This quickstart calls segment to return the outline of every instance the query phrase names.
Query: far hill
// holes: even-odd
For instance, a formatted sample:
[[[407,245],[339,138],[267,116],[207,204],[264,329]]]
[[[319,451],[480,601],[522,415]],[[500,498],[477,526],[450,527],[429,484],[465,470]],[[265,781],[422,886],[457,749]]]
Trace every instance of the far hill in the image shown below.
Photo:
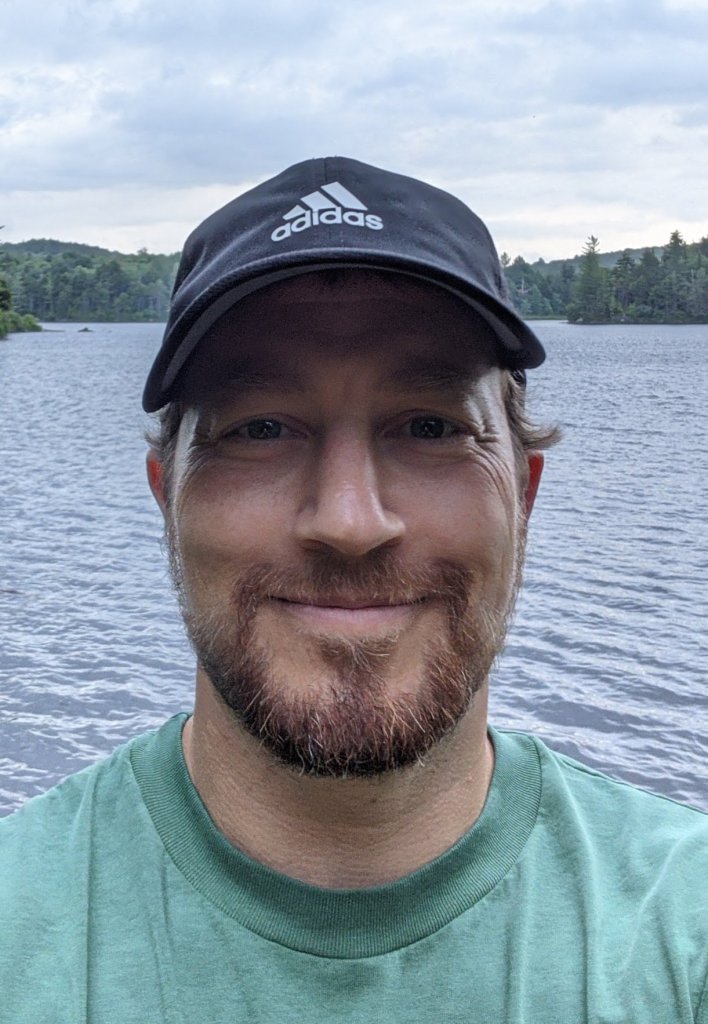
[[[679,323],[708,322],[708,236],[691,245],[685,242],[678,231],[673,231],[667,245],[600,253],[598,240],[591,235],[582,254],[571,259],[546,262],[539,260],[531,264],[519,257],[511,261],[503,255],[502,260],[514,302],[521,315],[527,317],[565,317],[572,322],[595,323]]]
[[[628,254],[634,262],[638,262],[646,251],[651,251],[660,261],[666,246],[654,246],[635,249],[630,248],[598,254],[600,265],[608,269],[612,269],[624,254]],[[542,268],[549,274],[558,274],[565,265],[571,264],[577,268],[583,259],[582,253],[568,259],[560,259],[545,261],[541,258],[535,261],[531,266]]]
[[[6,279],[12,294],[14,309],[23,312],[33,312],[38,319],[44,321],[165,321],[179,254],[150,254],[145,249],[133,254],[126,254],[91,245],[47,239],[32,239],[17,243],[3,243],[0,247],[0,275]]]
[[[582,253],[570,259],[532,262],[501,255],[512,299],[521,316],[566,318],[586,322],[708,322],[708,237],[689,245],[675,231],[666,245],[601,253],[597,239],[591,238]],[[123,253],[91,245],[47,239],[32,239],[24,242],[0,244],[0,280],[4,278],[12,294],[13,308],[20,313],[33,313],[42,321],[165,321],[179,254]]]
[[[74,242],[66,242],[53,239],[40,238],[14,243],[2,242],[2,250],[10,255],[29,254],[50,257],[67,253],[92,257],[119,257],[125,255],[116,251],[110,250],[97,246]]]

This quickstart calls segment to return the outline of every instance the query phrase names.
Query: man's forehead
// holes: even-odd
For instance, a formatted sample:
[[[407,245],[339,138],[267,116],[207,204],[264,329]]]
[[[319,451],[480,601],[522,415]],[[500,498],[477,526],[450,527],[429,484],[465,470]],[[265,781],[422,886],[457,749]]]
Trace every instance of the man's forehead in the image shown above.
[[[444,355],[423,355],[403,350],[393,359],[382,358],[379,362],[376,378],[377,389],[383,392],[407,391],[421,393],[444,390],[458,390],[471,387],[481,375],[477,364],[470,361],[452,359]],[[286,393],[306,391],[311,383],[311,365],[325,359],[275,359],[266,345],[261,353],[253,353],[226,366],[222,365],[216,390],[228,392],[236,389],[242,393],[275,390]],[[329,360],[337,363],[338,357],[330,351]]]

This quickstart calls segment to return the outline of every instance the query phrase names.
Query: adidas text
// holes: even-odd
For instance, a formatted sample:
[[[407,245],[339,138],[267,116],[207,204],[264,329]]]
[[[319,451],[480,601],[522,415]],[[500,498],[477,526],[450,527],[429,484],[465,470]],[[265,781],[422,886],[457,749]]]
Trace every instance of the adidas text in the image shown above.
[[[383,222],[380,216],[356,210],[343,210],[339,207],[321,210],[305,211],[298,217],[277,227],[271,234],[272,241],[277,242],[290,237],[292,233],[300,232],[321,224],[347,224],[352,226],[365,227],[372,230],[382,230]]]

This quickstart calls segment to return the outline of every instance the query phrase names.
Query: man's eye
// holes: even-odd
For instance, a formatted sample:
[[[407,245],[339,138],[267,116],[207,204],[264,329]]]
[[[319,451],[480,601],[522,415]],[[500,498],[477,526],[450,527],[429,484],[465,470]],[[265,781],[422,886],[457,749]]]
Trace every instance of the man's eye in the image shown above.
[[[410,422],[410,432],[413,437],[419,439],[434,439],[447,438],[458,432],[454,424],[444,418],[433,416],[421,416],[413,418]]]
[[[243,435],[249,439],[260,440],[269,440],[279,438],[281,435],[283,425],[278,421],[270,419],[257,419],[248,422],[241,429]]]

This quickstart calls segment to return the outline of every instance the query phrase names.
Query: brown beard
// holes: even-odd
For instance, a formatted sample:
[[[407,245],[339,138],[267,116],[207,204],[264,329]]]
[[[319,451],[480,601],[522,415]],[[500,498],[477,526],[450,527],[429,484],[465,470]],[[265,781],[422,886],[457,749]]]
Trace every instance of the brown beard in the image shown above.
[[[419,570],[404,569],[386,549],[349,562],[333,554],[310,555],[303,570],[279,570],[270,565],[254,565],[235,582],[230,607],[209,612],[195,609],[188,599],[174,542],[170,542],[170,562],[186,628],[200,665],[237,721],[281,762],[309,775],[324,777],[369,777],[421,762],[425,754],[457,725],[485,680],[502,647],[514,597],[500,616],[469,607],[475,574],[461,566],[441,561]],[[385,669],[397,646],[397,636],[348,639],[313,636],[310,640],[313,662],[326,665],[331,674],[328,694],[293,694],[277,682],[269,653],[256,639],[255,619],[262,602],[284,598],[306,602],[313,597],[336,605],[338,595],[368,603],[382,598],[393,604],[433,599],[444,612],[444,628],[427,648],[422,682],[416,693],[392,696],[387,691]]]

